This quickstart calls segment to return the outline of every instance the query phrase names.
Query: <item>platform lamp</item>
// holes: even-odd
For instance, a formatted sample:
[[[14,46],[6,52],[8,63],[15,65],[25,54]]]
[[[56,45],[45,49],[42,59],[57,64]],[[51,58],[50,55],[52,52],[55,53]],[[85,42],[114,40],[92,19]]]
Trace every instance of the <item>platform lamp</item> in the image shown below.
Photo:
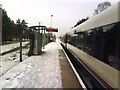
[[[52,28],[52,19],[53,15],[51,15],[51,23],[50,27]]]
[[[51,15],[51,22],[50,27],[52,30],[52,19],[53,15]],[[52,37],[52,32],[50,32],[50,40]]]

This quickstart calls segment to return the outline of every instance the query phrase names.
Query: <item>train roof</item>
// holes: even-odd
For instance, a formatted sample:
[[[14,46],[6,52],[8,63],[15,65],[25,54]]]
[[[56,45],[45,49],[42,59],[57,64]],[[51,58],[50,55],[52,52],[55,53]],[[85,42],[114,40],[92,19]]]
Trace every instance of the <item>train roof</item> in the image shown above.
[[[105,25],[117,22],[119,22],[120,20],[119,14],[120,10],[120,1],[114,5],[103,11],[97,15],[89,19],[83,23],[79,25],[72,29],[72,31],[67,34],[76,33],[74,32],[78,33],[76,32],[81,32],[94,28]]]

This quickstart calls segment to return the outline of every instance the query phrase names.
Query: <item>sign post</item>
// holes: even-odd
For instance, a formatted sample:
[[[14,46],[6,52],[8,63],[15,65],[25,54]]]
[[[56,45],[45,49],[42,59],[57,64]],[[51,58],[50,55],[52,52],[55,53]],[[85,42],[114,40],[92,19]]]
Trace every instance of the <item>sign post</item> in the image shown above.
[[[22,35],[20,35],[20,62],[22,62]]]

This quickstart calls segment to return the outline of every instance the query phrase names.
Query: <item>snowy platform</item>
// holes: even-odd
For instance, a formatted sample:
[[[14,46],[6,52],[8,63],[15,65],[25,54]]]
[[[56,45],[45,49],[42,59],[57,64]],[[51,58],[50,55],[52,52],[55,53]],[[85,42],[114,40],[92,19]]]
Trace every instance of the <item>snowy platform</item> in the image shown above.
[[[61,72],[59,62],[59,55],[58,50],[59,46],[54,42],[55,43],[51,43],[47,45],[46,46],[43,54],[38,56],[32,56],[28,58],[19,64],[14,67],[2,76],[0,78],[0,89],[5,88],[60,88],[62,87],[61,76]]]
[[[44,51],[42,55],[34,56],[32,56],[26,59],[22,62],[18,64],[3,75],[0,78],[0,89],[5,88],[81,88],[81,87],[76,76],[73,71],[69,63],[68,62],[66,57],[62,50],[62,49],[59,43],[57,42],[52,42],[45,46],[45,47]]]

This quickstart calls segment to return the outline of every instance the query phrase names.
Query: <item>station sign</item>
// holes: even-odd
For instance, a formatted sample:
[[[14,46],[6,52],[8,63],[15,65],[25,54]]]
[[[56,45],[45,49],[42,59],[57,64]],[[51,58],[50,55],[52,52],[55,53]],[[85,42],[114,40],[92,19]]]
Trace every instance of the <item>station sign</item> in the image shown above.
[[[58,32],[58,28],[47,28],[47,30],[45,31],[52,32]]]

